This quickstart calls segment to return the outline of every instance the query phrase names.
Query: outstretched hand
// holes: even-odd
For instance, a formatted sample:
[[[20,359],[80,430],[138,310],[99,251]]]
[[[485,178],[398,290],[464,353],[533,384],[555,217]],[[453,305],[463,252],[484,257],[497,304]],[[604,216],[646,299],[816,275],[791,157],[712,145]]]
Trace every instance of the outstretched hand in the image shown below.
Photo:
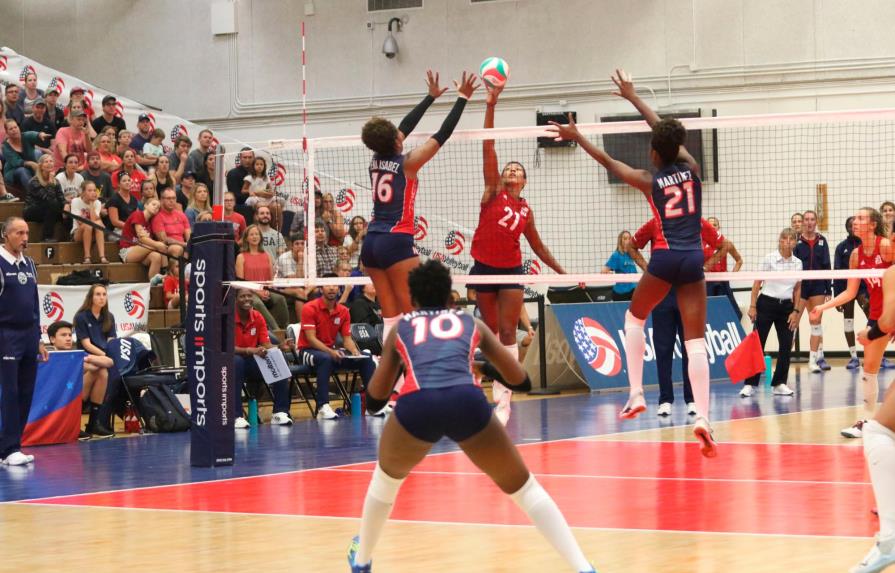
[[[459,82],[455,80],[454,84],[459,94],[468,99],[470,98],[472,94],[479,86],[476,82],[477,76],[473,73],[464,71]]]
[[[445,93],[449,89],[446,87],[442,89],[439,85],[439,74],[431,70],[427,70],[427,77],[426,82],[428,89],[428,94],[434,99],[436,99]]]
[[[487,105],[495,105],[498,99],[499,95],[504,89],[504,85],[498,86],[493,86],[486,84],[485,88],[487,92],[486,99],[485,101]]]
[[[610,78],[619,90],[612,92],[613,94],[629,100],[636,96],[636,91],[631,76],[622,69],[616,69],[614,75]]]
[[[561,124],[553,121],[549,121],[549,125],[546,129],[549,134],[553,137],[555,141],[561,141],[566,140],[573,141],[577,141],[580,136],[580,133],[570,112],[568,115],[569,124]]]

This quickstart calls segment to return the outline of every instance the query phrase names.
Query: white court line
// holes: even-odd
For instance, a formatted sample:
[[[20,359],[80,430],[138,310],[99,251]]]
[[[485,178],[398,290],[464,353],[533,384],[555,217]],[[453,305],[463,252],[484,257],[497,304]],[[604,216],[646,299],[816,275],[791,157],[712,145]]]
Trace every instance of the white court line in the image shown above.
[[[842,437],[844,443],[823,443],[801,442],[764,442],[742,441],[716,441],[718,445],[733,446],[742,445],[761,446],[765,445],[770,446],[798,446],[842,448],[861,450],[863,453],[863,445],[857,440]],[[655,440],[641,439],[619,440],[603,440],[590,438],[577,438],[573,440],[577,441],[591,443],[609,443],[613,444],[626,443],[638,443],[661,444],[665,443],[674,444],[687,444],[696,443],[695,441],[671,440]]]
[[[353,462],[344,464],[262,474],[176,483],[105,490],[92,492],[72,493],[0,502],[0,505],[33,503],[43,500],[127,492],[212,483],[236,481],[274,476],[304,473],[311,471],[339,468],[377,462],[378,457],[370,460]],[[636,432],[642,432],[660,430],[666,428],[649,428],[615,432],[607,434],[595,434],[587,436],[580,436],[515,444],[518,447],[573,441],[582,441],[598,437],[610,437],[630,434]],[[839,406],[841,407],[825,408],[769,415],[718,421],[717,424],[750,420],[767,419],[811,412],[817,412],[830,411],[857,407],[855,406]],[[455,448],[444,452],[430,453],[426,457],[454,454],[462,451],[455,445]],[[683,426],[671,426],[674,428],[687,427]]]
[[[275,513],[258,513],[227,511],[217,511],[201,509],[194,510],[162,508],[161,509],[111,506],[95,506],[72,504],[59,504],[34,502],[20,505],[53,508],[80,509],[88,508],[93,509],[140,512],[158,512],[200,514],[262,518],[268,517],[305,520],[321,519],[326,520],[360,522],[360,517],[302,515]],[[779,537],[799,539],[824,539],[863,540],[872,539],[872,536],[820,535],[778,533],[732,532],[622,528],[587,526],[571,526],[573,530],[629,533],[630,532],[639,533],[685,535],[722,535],[761,537]],[[453,521],[413,520],[389,518],[388,523],[394,523],[414,525],[418,524],[427,525],[488,528],[492,527],[503,528],[535,528],[530,524],[509,524]]]

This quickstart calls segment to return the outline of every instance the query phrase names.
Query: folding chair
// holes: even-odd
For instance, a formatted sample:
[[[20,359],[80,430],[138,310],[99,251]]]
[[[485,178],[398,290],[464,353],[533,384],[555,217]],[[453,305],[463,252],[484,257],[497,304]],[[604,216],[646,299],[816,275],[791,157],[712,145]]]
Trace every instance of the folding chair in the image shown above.
[[[296,383],[302,402],[304,400],[315,417],[318,409],[316,402],[316,381],[311,378],[312,373],[316,378],[316,370],[311,366],[306,364],[300,359],[297,350],[291,351],[292,363],[290,363],[290,370],[293,374],[293,379]],[[347,388],[340,377],[340,371],[335,368],[330,377],[330,384],[336,389],[337,399],[343,400],[343,410],[350,411],[350,398],[351,392],[356,386],[356,381],[359,376],[358,372],[351,372],[352,378]],[[300,328],[299,324],[287,325],[286,338],[297,342]],[[304,381],[308,391],[306,395],[300,381]],[[310,399],[314,399],[315,406],[311,406]]]
[[[382,342],[377,335],[374,327],[367,323],[351,324],[350,330],[351,336],[360,351],[369,351],[371,355],[380,356],[382,353]]]

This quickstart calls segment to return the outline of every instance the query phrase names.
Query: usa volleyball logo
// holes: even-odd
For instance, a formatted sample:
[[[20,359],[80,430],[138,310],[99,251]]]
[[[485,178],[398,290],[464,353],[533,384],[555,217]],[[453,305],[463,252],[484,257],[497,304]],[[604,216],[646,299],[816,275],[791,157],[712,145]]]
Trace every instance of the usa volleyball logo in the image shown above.
[[[541,266],[538,260],[534,259],[529,259],[523,262],[522,269],[524,274],[531,275],[538,275],[541,270]]]
[[[321,185],[319,177],[316,174],[314,177],[314,191],[316,192],[321,191]],[[303,182],[303,191],[308,192],[308,178],[306,175]]]
[[[34,74],[36,77],[36,72],[34,67],[30,65],[26,65],[22,70],[19,76],[19,81],[23,83],[29,74]],[[4,59],[5,61],[5,56]],[[4,68],[5,70],[5,65]]]
[[[126,293],[124,300],[124,308],[128,315],[138,320],[142,318],[145,312],[145,303],[141,294],[133,290]]]
[[[280,187],[285,183],[286,171],[287,173],[285,166],[278,162],[273,162],[268,171],[268,176],[272,185],[275,187]]]
[[[65,87],[65,82],[63,78],[56,76],[51,79],[48,85],[47,92],[55,90],[60,94],[64,93]]]
[[[188,131],[185,125],[181,124],[175,124],[172,128],[170,135],[170,139],[172,143],[176,143],[177,138],[181,136],[189,137]]]
[[[4,55],[0,57],[0,70],[4,70],[3,71],[7,70],[7,67],[8,57]]]
[[[447,235],[444,242],[445,247],[449,253],[455,256],[459,255],[464,251],[465,245],[465,238],[463,234],[456,230],[452,230]]]
[[[54,291],[51,291],[44,295],[42,302],[42,309],[45,315],[49,320],[56,321],[61,320],[64,315],[64,302],[60,294]]]
[[[621,369],[621,354],[617,345],[607,330],[598,322],[588,317],[581,317],[575,321],[573,329],[573,338],[580,352],[591,367],[600,374],[611,377],[617,375]]]
[[[414,241],[421,241],[425,239],[427,235],[428,229],[429,224],[425,217],[419,215],[414,217]]]
[[[344,188],[339,190],[335,198],[337,207],[339,208],[342,213],[346,213],[350,212],[354,205],[355,193],[351,188]]]
[[[210,151],[214,151],[220,143],[218,139],[219,138],[213,137],[209,148]]]

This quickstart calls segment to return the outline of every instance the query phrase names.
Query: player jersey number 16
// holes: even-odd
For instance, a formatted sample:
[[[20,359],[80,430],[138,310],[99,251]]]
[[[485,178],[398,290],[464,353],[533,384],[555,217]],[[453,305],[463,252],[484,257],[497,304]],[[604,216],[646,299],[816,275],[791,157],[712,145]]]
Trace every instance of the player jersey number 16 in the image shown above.
[[[382,203],[389,203],[393,197],[393,188],[391,184],[395,174],[389,173],[384,173],[374,172],[372,184],[374,189],[375,199]]]
[[[688,214],[692,214],[696,212],[696,208],[694,194],[694,185],[693,181],[686,181],[682,183],[683,191],[680,186],[672,186],[664,188],[665,195],[668,199],[665,205],[665,218],[670,219],[677,218]],[[686,193],[687,202],[686,203],[686,213],[682,206],[679,206],[683,198],[684,193]]]

